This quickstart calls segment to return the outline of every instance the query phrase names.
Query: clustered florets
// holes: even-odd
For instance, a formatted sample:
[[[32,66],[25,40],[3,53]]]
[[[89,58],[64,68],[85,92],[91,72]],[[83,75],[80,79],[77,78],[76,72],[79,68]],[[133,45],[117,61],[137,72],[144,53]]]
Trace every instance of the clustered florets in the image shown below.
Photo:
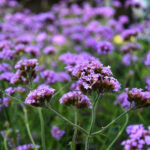
[[[12,95],[17,92],[20,93],[24,93],[25,91],[25,89],[21,87],[10,87],[6,89],[5,88],[5,92],[9,95]]]
[[[126,92],[128,96],[128,101],[132,103],[133,102],[138,106],[142,107],[149,106],[150,106],[150,92],[148,91],[144,91],[141,89],[134,88],[131,90],[130,91],[127,87]]]
[[[142,48],[140,44],[136,43],[129,43],[125,45],[124,44],[121,48],[121,51],[125,53],[132,52],[137,51],[135,50],[140,50]]]
[[[139,32],[138,29],[127,29],[125,30],[124,30],[122,34],[122,38],[125,40],[130,40],[131,37],[134,36],[138,35]]]
[[[43,52],[46,54],[52,54],[56,53],[57,50],[56,49],[54,46],[48,46],[44,48]]]
[[[34,145],[32,144],[26,144],[22,145],[20,145],[14,150],[34,150]],[[36,148],[39,149],[41,147],[38,145],[36,145]]]
[[[145,88],[149,91],[150,91],[150,78],[146,78],[146,84],[147,84]]]
[[[63,103],[67,105],[73,105],[77,107],[78,108],[92,108],[91,102],[89,98],[85,95],[83,94],[79,91],[71,91],[73,92],[69,92],[63,95],[59,101],[61,104]]]
[[[64,72],[61,72],[57,73],[52,70],[43,70],[45,71],[41,72],[41,76],[43,80],[44,78],[47,84],[51,84],[57,82],[66,82],[70,80],[70,75],[69,77],[68,73]]]
[[[150,67],[150,50],[147,54],[145,59],[144,62],[146,66]]]
[[[92,90],[97,90],[100,92],[114,91],[118,91],[120,88],[120,84],[115,78],[111,77],[112,73],[109,66],[108,67],[104,67],[102,63],[97,59],[93,57],[92,57],[88,59],[83,61],[84,62],[76,62],[76,64],[72,65],[71,64],[67,65],[66,70],[74,77],[78,79],[78,83],[80,90],[84,92],[88,91],[89,92]]]
[[[10,72],[2,72],[4,73],[0,74],[0,80],[11,82],[11,79],[14,75],[14,73]]]
[[[128,97],[127,93],[123,93],[119,94],[116,101],[115,100],[115,104],[116,104],[120,103],[123,108],[127,110],[128,108],[129,110],[130,104],[129,100],[128,102]]]
[[[1,63],[0,66],[0,73],[3,72],[7,72],[11,70],[11,66],[9,64],[5,63]]]
[[[58,140],[65,134],[65,131],[64,130],[60,130],[57,126],[53,126],[51,130],[51,133],[54,138]]]
[[[111,53],[114,48],[113,47],[111,43],[107,41],[101,41],[101,42],[97,44],[97,52],[100,54],[107,54]]]
[[[44,102],[49,102],[55,90],[53,88],[49,88],[46,84],[46,86],[42,85],[44,86],[40,86],[36,89],[32,91],[30,91],[30,92],[25,100],[25,104],[29,104],[35,106],[42,106],[46,103]]]
[[[11,84],[24,83],[28,83],[30,80],[35,78],[37,74],[38,68],[38,64],[37,59],[24,59],[20,60],[15,66],[15,70],[16,68],[17,70],[15,74],[11,79]]]
[[[142,149],[150,150],[150,125],[147,130],[146,130],[142,124],[138,124],[136,125],[131,125],[127,127],[126,131],[129,136],[129,138],[121,143],[122,146],[124,146],[124,149],[127,150],[144,150]]]

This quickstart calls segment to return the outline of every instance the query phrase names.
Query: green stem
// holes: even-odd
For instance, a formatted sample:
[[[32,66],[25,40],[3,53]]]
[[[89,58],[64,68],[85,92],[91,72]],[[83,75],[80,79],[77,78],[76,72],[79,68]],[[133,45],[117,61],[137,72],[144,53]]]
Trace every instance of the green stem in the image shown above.
[[[138,116],[142,123],[145,123],[143,124],[147,126],[149,124],[147,123],[146,122],[140,112],[139,111]]]
[[[78,128],[78,130],[79,130],[88,135],[88,132],[84,129],[78,125],[76,125],[66,118],[54,110],[50,105],[46,104],[47,107],[46,108],[50,109],[50,110],[62,119],[67,122],[71,125]],[[4,93],[6,93],[4,94],[18,102],[19,103],[23,105],[24,108],[24,105],[26,105],[33,108],[33,106],[28,104],[25,104],[21,101],[20,100],[19,98],[8,95],[5,91]]]
[[[33,145],[35,150],[37,150],[35,143],[31,134],[31,133],[28,121],[27,111],[25,107],[23,106],[24,115],[25,119],[25,123],[28,134],[29,137]]]
[[[5,150],[8,150],[7,143],[7,134],[4,138],[4,146]]]
[[[70,83],[67,83],[65,86],[61,87],[60,88],[52,97],[52,100],[50,101],[52,101],[54,97],[55,97],[67,87]]]
[[[44,121],[42,113],[42,109],[40,108],[38,109],[40,121],[41,127],[41,135],[42,145],[42,149],[45,150],[46,150],[45,137],[44,123]]]
[[[125,115],[125,121],[121,129],[115,138],[111,143],[106,150],[110,150],[113,145],[121,135],[125,128],[128,122],[129,117],[127,113]],[[122,109],[123,109],[123,108],[122,107]]]
[[[74,130],[74,134],[72,140],[72,150],[76,150],[76,140],[77,132],[77,128],[75,126]],[[75,110],[74,114],[75,113],[74,119],[75,117],[75,123],[77,126],[77,121],[78,117],[77,114],[78,116],[77,111],[75,107],[74,112]]]
[[[75,127],[79,130],[81,131],[87,135],[88,135],[88,132],[84,129],[78,125],[77,125],[73,123],[69,120],[56,111],[49,105],[47,103],[47,108],[49,109],[55,114],[63,120],[70,124],[71,125]]]
[[[107,125],[100,130],[93,133],[91,134],[94,135],[98,134],[102,132],[108,128],[117,121],[121,118],[132,110],[134,109],[132,108],[129,109],[120,115],[115,119],[113,120]]]
[[[100,95],[98,95],[93,104],[92,109],[92,114],[91,121],[89,129],[89,132],[86,138],[85,145],[85,150],[88,150],[89,148],[90,136],[92,132],[93,127],[95,122],[95,117],[96,115],[95,114],[98,102],[99,96]]]

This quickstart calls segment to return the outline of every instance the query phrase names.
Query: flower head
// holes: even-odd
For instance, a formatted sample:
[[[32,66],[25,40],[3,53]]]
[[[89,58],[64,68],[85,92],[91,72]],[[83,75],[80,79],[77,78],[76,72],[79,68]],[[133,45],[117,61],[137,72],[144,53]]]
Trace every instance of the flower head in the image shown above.
[[[130,105],[130,102],[128,101],[128,97],[127,93],[123,93],[119,94],[116,101],[115,100],[115,104],[116,104],[120,103],[122,107],[126,109],[126,110],[129,109]]]
[[[47,86],[41,86],[36,89],[32,91],[30,91],[30,92],[25,100],[25,104],[29,104],[35,106],[40,106],[44,105],[44,104],[46,101],[49,102],[55,90],[51,88],[50,88]]]
[[[147,54],[145,59],[144,62],[146,66],[150,67],[150,50]]]
[[[65,131],[64,130],[60,130],[57,126],[53,126],[51,130],[51,133],[54,138],[58,140],[62,138],[62,137],[65,133]]]
[[[121,142],[122,147],[123,145],[125,150],[129,150],[133,149],[138,150],[148,149],[150,145],[150,128],[149,126],[147,130],[145,129],[143,124],[137,124],[135,125],[129,125],[126,130],[127,133],[129,137],[128,139],[123,141],[122,144]]]
[[[110,42],[104,41],[100,41],[102,42],[98,43],[97,48],[97,52],[100,54],[107,54],[112,52],[113,48],[112,44]]]
[[[20,145],[14,150],[34,150],[34,145],[32,144],[23,144],[25,145]],[[38,145],[36,145],[36,147],[38,150],[40,146]]]
[[[133,102],[137,105],[142,107],[149,106],[150,106],[150,92],[146,91],[144,91],[141,89],[134,88],[131,90],[130,91],[127,87],[126,92],[128,96],[128,100],[129,102]]]
[[[122,38],[125,40],[131,40],[129,39],[133,36],[135,36],[140,32],[136,29],[127,29],[125,30],[124,30],[122,34]]]
[[[79,91],[71,91],[73,92],[69,92],[65,94],[61,97],[59,101],[62,105],[62,103],[69,105],[73,105],[77,107],[78,108],[91,108],[92,106],[91,107],[91,102],[89,98],[85,95],[84,95]]]

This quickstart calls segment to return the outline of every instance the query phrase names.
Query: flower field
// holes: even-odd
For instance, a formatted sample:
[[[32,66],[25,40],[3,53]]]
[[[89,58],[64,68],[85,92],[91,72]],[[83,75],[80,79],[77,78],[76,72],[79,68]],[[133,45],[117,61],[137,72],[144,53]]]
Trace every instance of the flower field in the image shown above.
[[[50,5],[46,0],[42,1],[42,9],[37,12],[25,7],[25,0],[21,1],[13,0],[0,0],[0,150],[101,150],[150,150],[150,113],[149,109],[150,103],[150,12],[150,5],[148,1],[130,0],[102,0],[84,1],[78,2],[78,0],[61,0]],[[33,0],[30,0],[31,5]]]

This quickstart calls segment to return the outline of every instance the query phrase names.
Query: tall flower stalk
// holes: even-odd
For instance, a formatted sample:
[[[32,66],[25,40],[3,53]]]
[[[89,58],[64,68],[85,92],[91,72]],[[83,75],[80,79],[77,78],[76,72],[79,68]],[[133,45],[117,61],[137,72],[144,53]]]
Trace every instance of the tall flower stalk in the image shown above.
[[[71,146],[72,150],[76,150],[76,143],[77,133],[77,129],[78,128],[74,127],[74,132],[72,140],[72,145]],[[78,113],[76,108],[74,108],[74,124],[77,125],[78,121]]]
[[[44,121],[42,113],[42,109],[40,108],[38,108],[39,117],[40,119],[41,130],[41,134],[42,148],[44,150],[46,150],[45,137],[44,123]]]
[[[33,145],[35,150],[37,150],[36,145],[33,138],[31,133],[29,124],[28,119],[27,111],[24,105],[22,106],[24,113],[25,120],[25,124],[27,131],[28,135]]]
[[[91,122],[90,125],[87,137],[86,136],[85,146],[85,150],[88,150],[89,148],[90,137],[92,132],[93,128],[95,122],[96,114],[95,114],[98,102],[99,98],[99,94],[96,95],[98,95],[94,101],[93,103],[92,110]]]

